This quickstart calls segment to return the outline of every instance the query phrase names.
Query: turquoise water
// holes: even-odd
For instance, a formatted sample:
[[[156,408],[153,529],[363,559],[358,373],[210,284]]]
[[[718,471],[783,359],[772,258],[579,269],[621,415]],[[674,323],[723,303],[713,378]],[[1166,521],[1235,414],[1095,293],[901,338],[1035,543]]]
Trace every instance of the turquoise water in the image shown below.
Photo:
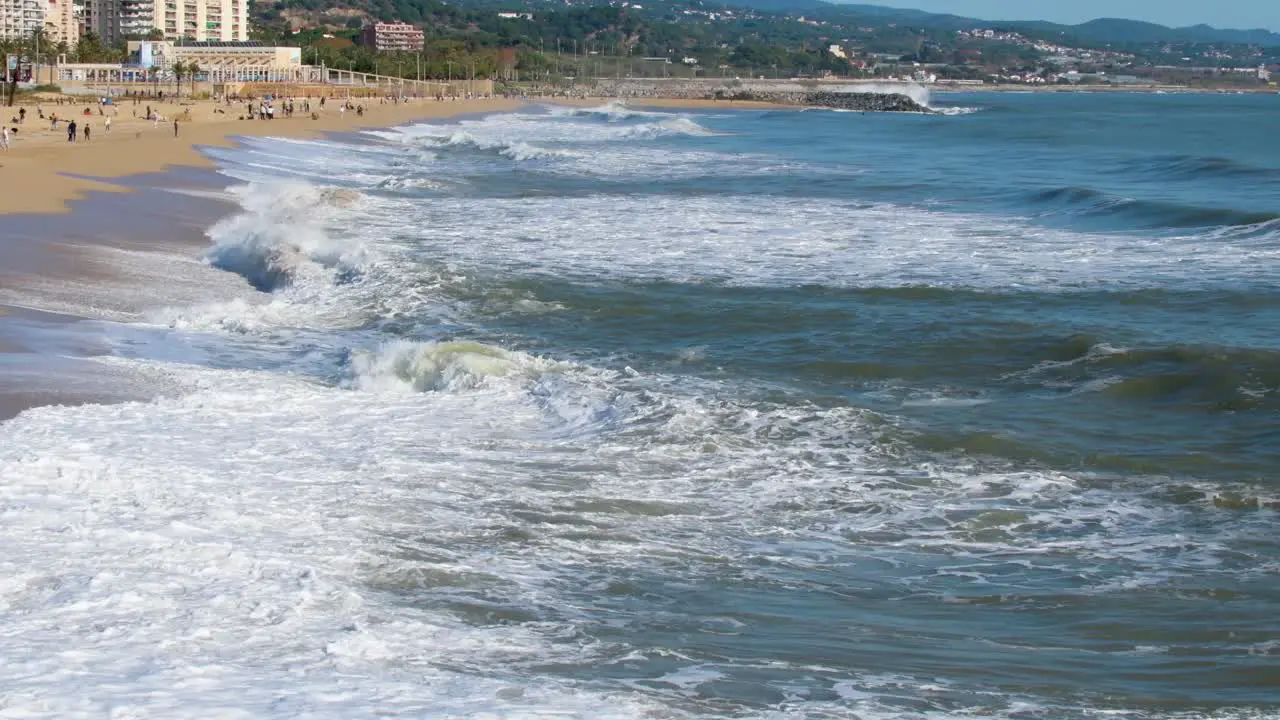
[[[247,140],[244,148],[210,151],[238,185],[239,211],[210,229],[209,264],[245,276],[263,300],[175,310],[148,326],[117,329],[118,354],[189,383],[185,396],[153,405],[65,410],[21,417],[7,431],[58,458],[60,434],[96,427],[113,440],[93,450],[182,497],[156,516],[225,527],[235,550],[284,571],[267,585],[229,568],[219,587],[242,598],[203,660],[227,668],[224,702],[257,714],[550,717],[1193,718],[1275,717],[1280,711],[1280,547],[1274,529],[1280,502],[1280,291],[1280,99],[1271,96],[982,94],[935,97],[945,116],[747,110],[655,111],[617,105],[578,110],[546,107],[319,141]],[[280,607],[280,650],[234,643],[275,633],[260,617]],[[183,595],[159,615],[177,618],[201,601]],[[237,499],[234,514],[188,511]]]

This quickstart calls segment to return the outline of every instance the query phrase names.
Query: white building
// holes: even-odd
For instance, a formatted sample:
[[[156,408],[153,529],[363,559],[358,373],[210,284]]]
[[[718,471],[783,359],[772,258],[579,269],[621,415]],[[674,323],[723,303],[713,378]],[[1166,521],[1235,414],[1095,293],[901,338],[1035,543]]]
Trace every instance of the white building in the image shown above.
[[[80,28],[79,9],[71,0],[0,0],[0,40],[19,40],[31,38],[37,30],[43,29],[45,38],[52,44],[64,42],[73,47],[78,41]]]
[[[178,44],[168,41],[133,41],[128,43],[128,50],[137,67],[158,70],[162,76],[168,76],[175,63],[199,66],[201,78],[215,83],[236,82],[297,82],[303,79],[304,71],[301,60],[301,49],[296,47],[264,46],[256,42],[201,41]]]
[[[84,27],[96,33],[107,43],[113,43],[123,38],[144,38],[158,29],[166,40],[185,39],[199,41],[243,42],[248,40],[248,0],[85,0]]]
[[[42,28],[44,24],[45,8],[44,0],[0,0],[0,39],[7,40],[16,40],[30,37],[36,30]]]

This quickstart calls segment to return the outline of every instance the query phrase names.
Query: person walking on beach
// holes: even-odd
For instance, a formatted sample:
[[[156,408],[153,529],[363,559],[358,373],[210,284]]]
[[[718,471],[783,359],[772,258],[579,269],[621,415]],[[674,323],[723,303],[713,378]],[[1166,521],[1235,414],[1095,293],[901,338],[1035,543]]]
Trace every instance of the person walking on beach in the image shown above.
[[[9,148],[9,142],[10,134],[8,126],[4,126],[0,131],[0,148],[7,151]]]
[[[83,133],[83,138],[86,142],[90,140],[91,129],[89,124],[86,122],[83,128],[82,135]]]
[[[19,108],[19,123],[24,123],[26,114],[26,108]]]
[[[174,120],[174,137],[177,138],[179,134],[179,122],[176,117]]]
[[[75,142],[77,130],[77,125],[75,121],[71,120],[68,124],[67,128],[68,138],[68,142]]]
[[[109,135],[111,131],[112,119],[109,115],[105,120],[104,124],[105,130]]]

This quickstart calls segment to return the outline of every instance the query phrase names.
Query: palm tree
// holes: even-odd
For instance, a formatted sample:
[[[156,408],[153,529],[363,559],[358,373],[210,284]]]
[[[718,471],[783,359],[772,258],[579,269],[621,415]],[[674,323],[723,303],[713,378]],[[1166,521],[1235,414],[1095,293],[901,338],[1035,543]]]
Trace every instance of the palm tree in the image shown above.
[[[171,68],[175,81],[175,89],[177,97],[180,97],[183,77],[185,77],[188,71],[187,65],[182,62],[175,62]]]
[[[196,62],[193,61],[187,64],[186,68],[189,79],[190,77],[191,91],[191,97],[195,98],[195,92],[196,76],[202,70]]]

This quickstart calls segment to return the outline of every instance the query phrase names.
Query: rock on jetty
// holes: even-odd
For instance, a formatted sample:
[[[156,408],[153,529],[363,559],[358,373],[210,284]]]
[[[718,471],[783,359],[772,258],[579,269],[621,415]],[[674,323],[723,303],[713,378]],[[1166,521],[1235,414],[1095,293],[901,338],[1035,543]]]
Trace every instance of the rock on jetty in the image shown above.
[[[620,79],[598,78],[592,84],[576,86],[575,92],[583,96],[609,97],[624,99],[672,98],[707,100],[742,100],[801,106],[821,107],[862,112],[905,112],[931,114],[935,112],[911,97],[910,87],[902,86],[902,92],[887,91],[869,92],[856,83],[825,83],[817,81],[714,79],[710,78],[688,79]]]
[[[716,93],[716,99],[754,101],[781,104],[810,106],[864,112],[907,112],[931,114],[933,110],[920,104],[905,94],[891,93],[845,92],[812,92],[739,90],[730,92],[720,91]]]

